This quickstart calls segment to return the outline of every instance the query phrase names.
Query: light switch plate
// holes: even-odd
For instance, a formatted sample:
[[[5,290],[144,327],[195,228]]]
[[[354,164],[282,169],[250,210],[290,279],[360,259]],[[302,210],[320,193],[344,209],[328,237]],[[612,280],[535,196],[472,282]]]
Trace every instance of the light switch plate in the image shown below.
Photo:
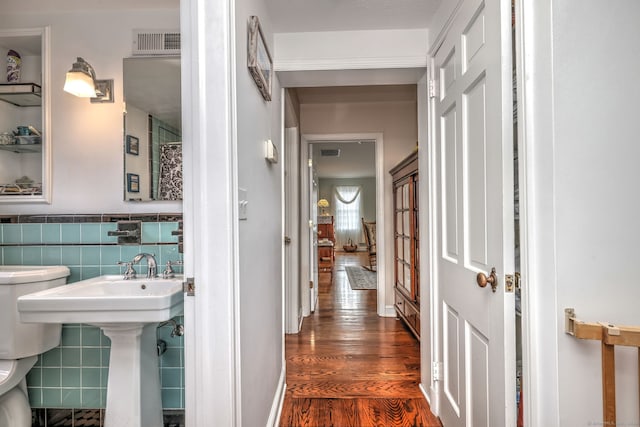
[[[268,162],[273,163],[277,163],[278,161],[278,152],[277,148],[274,143],[270,140],[266,140],[265,143],[265,158]]]
[[[247,220],[248,210],[248,193],[246,189],[240,188],[239,189],[238,197],[239,205],[239,220]]]

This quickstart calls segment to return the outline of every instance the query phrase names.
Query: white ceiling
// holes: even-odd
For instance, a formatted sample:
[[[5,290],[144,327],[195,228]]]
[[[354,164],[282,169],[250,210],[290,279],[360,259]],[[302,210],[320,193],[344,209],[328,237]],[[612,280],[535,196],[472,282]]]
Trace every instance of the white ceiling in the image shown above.
[[[303,32],[365,30],[384,29],[402,29],[427,28],[428,24],[443,0],[293,0],[266,0],[273,32]]]

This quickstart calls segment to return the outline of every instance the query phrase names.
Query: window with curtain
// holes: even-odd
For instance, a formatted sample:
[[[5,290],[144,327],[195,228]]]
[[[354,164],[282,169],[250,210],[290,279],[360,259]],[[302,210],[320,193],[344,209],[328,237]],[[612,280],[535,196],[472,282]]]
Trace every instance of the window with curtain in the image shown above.
[[[361,207],[360,186],[336,186],[334,189],[335,224],[336,246],[339,248],[348,243],[349,239],[354,243],[361,241]]]

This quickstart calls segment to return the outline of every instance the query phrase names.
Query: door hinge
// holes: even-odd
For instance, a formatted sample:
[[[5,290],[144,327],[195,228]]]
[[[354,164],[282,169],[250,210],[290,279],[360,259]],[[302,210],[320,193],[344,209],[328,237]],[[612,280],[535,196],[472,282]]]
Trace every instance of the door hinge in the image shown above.
[[[308,166],[310,169],[313,165],[313,161],[312,159],[308,159]]]
[[[312,289],[314,288],[314,283],[315,282],[311,281],[309,283],[309,288]]]
[[[439,95],[438,86],[438,81],[433,79],[430,79],[428,85],[428,95],[431,100],[431,98],[435,98]]]
[[[442,363],[440,362],[432,362],[432,376],[433,382],[440,381],[442,380]]]
[[[183,283],[183,292],[184,292],[189,296],[195,296],[195,281],[193,277],[188,277]]]

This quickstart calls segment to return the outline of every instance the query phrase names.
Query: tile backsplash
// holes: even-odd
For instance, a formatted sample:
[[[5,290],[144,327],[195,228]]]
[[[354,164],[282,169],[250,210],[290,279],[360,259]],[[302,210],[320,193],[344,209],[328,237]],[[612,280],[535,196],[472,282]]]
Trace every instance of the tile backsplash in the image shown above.
[[[117,261],[129,261],[139,252],[155,253],[160,273],[167,261],[182,260],[178,239],[172,232],[181,228],[181,214],[162,215],[154,214],[132,216],[117,214],[109,215],[0,216],[0,265],[65,265],[71,270],[70,283],[106,274],[123,274],[124,266],[117,265]],[[81,324],[68,324],[63,326],[61,345],[40,356],[37,363],[26,377],[31,405],[35,408],[104,408],[106,401],[106,390],[108,371],[110,340],[102,334],[99,328]],[[184,354],[183,337],[171,337],[172,326],[158,327],[157,338],[166,342],[166,350],[159,358],[163,408],[168,409],[184,409]],[[142,219],[142,245],[117,245],[117,237],[108,236],[106,232],[117,229],[116,220]],[[146,271],[146,265],[136,265],[136,270],[143,275]],[[184,319],[180,316],[174,320],[182,325]],[[175,266],[176,273],[182,273],[181,266]]]

